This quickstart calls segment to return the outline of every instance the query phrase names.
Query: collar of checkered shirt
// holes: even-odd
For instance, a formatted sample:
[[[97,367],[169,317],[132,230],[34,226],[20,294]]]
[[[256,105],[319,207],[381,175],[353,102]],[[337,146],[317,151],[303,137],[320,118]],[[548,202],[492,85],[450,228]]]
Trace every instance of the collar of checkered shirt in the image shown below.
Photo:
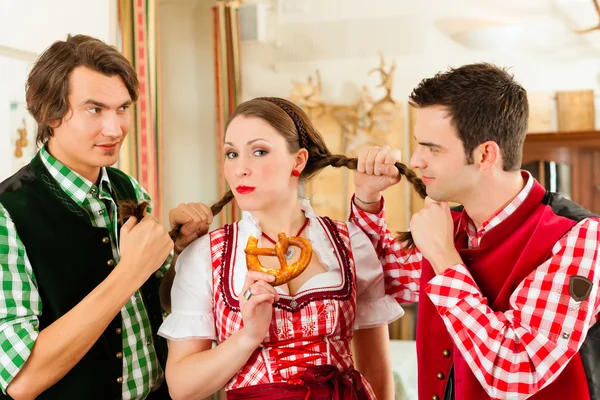
[[[76,172],[72,170],[65,165],[50,154],[44,145],[39,152],[40,158],[51,175],[57,182],[64,192],[75,202],[81,206],[90,190],[100,190],[97,186]],[[112,190],[109,178],[105,167],[101,168],[100,187],[101,191],[109,194]]]

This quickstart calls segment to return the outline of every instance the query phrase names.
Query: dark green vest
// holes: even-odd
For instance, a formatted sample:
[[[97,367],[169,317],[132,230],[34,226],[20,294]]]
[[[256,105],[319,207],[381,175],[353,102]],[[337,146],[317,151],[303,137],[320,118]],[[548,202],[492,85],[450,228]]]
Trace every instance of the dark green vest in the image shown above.
[[[106,278],[113,268],[112,254],[108,229],[94,227],[87,212],[70,199],[53,178],[37,155],[30,163],[0,185],[0,202],[7,210],[25,247],[42,301],[42,313],[39,319],[41,331],[69,311]],[[122,350],[122,321],[120,312],[89,351],[64,378],[40,395],[37,399],[80,399],[93,400],[122,399],[122,385],[116,380],[122,375],[123,360],[115,355]],[[166,359],[166,342],[155,335],[162,321],[157,279],[152,276],[141,288],[145,305],[151,322],[155,347],[160,364],[164,367]],[[134,189],[127,175],[113,168],[106,168],[114,191],[113,199],[136,201]]]

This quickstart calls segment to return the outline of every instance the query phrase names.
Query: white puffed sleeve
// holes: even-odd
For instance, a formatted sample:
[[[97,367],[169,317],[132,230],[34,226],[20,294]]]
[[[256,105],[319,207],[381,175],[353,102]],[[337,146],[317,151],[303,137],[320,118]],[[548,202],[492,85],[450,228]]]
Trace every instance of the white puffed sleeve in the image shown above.
[[[165,319],[157,334],[170,340],[201,339],[216,340],[216,333],[213,310],[212,269],[211,262],[210,235],[207,234],[193,242],[181,253],[176,262],[175,268],[176,274],[171,291],[171,299],[172,313]]]
[[[364,232],[353,223],[347,223],[350,237],[352,252],[354,257],[357,283],[357,313],[354,325],[354,330],[371,328],[390,323],[401,317],[404,313],[404,311],[394,298],[385,294],[383,269],[371,242]]]

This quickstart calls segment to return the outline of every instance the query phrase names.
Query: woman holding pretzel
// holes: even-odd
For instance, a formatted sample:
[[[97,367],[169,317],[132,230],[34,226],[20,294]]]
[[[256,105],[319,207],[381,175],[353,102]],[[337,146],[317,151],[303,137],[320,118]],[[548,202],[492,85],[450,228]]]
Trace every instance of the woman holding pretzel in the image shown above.
[[[385,295],[382,268],[370,241],[364,233],[353,224],[316,216],[308,201],[299,196],[300,186],[327,166],[356,168],[356,160],[337,155],[332,155],[304,112],[289,101],[277,98],[259,98],[240,104],[227,124],[224,148],[224,173],[233,192],[211,208],[215,214],[234,196],[243,212],[241,221],[216,230],[195,241],[182,252],[177,261],[176,275],[171,293],[172,313],[161,327],[159,334],[169,339],[170,345],[166,374],[171,394],[175,399],[202,398],[224,387],[230,399],[393,399],[393,385],[387,325],[402,315],[403,311],[394,300]],[[356,370],[351,351],[351,342],[356,360]]]

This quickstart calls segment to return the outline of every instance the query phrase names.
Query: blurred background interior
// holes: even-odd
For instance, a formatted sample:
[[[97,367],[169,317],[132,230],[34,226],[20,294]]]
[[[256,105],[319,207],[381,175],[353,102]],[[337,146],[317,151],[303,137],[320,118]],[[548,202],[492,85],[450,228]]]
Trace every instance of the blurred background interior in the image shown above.
[[[532,172],[545,187],[560,193],[596,213],[600,213],[600,119],[595,110],[600,103],[600,8],[597,0],[368,0],[256,0],[234,1],[193,0],[0,0],[0,182],[28,163],[36,151],[36,126],[26,110],[24,84],[29,70],[39,54],[53,42],[80,33],[94,36],[119,48],[134,64],[141,80],[141,98],[135,108],[133,128],[122,151],[118,166],[138,179],[154,197],[156,217],[165,223],[169,210],[181,202],[200,201],[212,205],[227,188],[221,173],[223,126],[230,112],[241,102],[261,95],[289,98],[307,111],[333,151],[352,156],[365,144],[388,144],[402,149],[405,163],[411,154],[414,113],[405,99],[421,79],[453,66],[482,61],[509,67],[528,92],[531,113],[522,166]],[[416,398],[415,337],[416,308],[408,304],[405,317],[390,326],[398,399]],[[347,170],[324,170],[307,190],[318,213],[346,220],[353,178]],[[390,229],[405,230],[411,213],[419,209],[421,201],[404,183],[386,192]],[[239,211],[233,204],[215,222],[215,227],[238,218]]]

